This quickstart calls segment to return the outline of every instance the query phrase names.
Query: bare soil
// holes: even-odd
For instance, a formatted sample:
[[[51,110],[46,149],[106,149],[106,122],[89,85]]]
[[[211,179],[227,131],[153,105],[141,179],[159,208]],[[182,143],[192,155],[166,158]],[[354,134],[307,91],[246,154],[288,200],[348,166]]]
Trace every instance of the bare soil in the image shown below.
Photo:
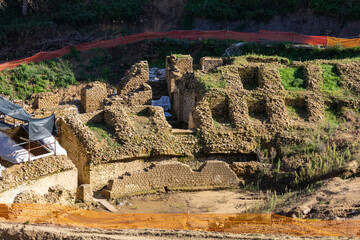
[[[247,208],[249,209],[255,207],[265,196],[262,197],[258,194],[256,194],[242,190],[235,190],[208,191],[190,192],[172,192],[131,198],[118,202],[117,206],[116,206],[120,213],[239,213],[244,212]]]
[[[358,177],[350,179],[343,179],[335,177],[324,181],[321,187],[306,194],[300,195],[293,194],[288,196],[288,200],[278,206],[277,211],[280,214],[294,217],[336,220],[350,219],[353,220],[360,220],[360,178]]]

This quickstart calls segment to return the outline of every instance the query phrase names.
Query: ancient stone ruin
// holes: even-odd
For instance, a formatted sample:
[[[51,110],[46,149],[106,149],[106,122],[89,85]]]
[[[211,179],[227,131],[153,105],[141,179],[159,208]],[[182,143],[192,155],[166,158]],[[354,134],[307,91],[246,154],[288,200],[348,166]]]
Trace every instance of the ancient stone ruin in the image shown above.
[[[254,174],[258,171],[261,158],[258,153],[259,147],[281,142],[303,142],[299,131],[314,128],[314,124],[324,121],[326,109],[330,106],[341,106],[351,109],[359,108],[359,102],[349,98],[335,99],[320,91],[323,85],[320,63],[315,61],[306,63],[296,62],[290,63],[280,58],[257,58],[253,57],[233,58],[201,58],[200,65],[194,65],[190,55],[171,55],[166,58],[165,78],[156,83],[149,81],[149,65],[145,60],[133,65],[119,82],[116,92],[100,82],[85,84],[76,98],[72,99],[71,104],[55,93],[41,94],[35,97],[35,105],[40,115],[55,108],[59,111],[58,125],[59,129],[58,141],[68,154],[68,158],[52,157],[41,160],[50,164],[39,177],[29,163],[22,166],[27,174],[20,172],[4,173],[2,201],[10,202],[25,189],[25,185],[33,178],[40,178],[34,186],[38,194],[47,194],[49,179],[75,194],[80,201],[92,202],[92,192],[97,192],[110,199],[136,194],[152,193],[157,191],[215,189],[239,186],[240,179],[247,174]],[[327,61],[338,69],[342,80],[342,87],[360,90],[358,82],[352,79],[360,77],[358,64],[343,64]],[[304,78],[304,85],[296,91],[286,90],[283,86],[279,68],[293,67],[302,71]],[[170,99],[169,105],[171,116],[165,115],[165,106],[151,106],[163,96]],[[300,110],[296,117],[289,109]],[[26,193],[21,199],[25,199],[31,193]],[[65,184],[63,179],[69,179]]]

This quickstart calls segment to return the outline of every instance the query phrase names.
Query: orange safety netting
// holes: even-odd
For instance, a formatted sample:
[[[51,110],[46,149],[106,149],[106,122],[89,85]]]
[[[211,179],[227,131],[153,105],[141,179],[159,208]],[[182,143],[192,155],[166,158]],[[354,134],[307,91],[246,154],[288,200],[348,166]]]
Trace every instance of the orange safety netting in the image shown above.
[[[262,30],[257,33],[249,33],[228,31],[224,30],[218,31],[206,31],[190,30],[188,31],[154,32],[146,32],[127,36],[111,40],[99,41],[75,45],[76,49],[81,52],[96,48],[110,48],[143,40],[159,38],[171,38],[185,40],[214,39],[221,40],[225,40],[229,39],[249,42],[270,41],[283,41],[315,45],[327,46],[340,45],[346,47],[360,46],[360,38],[351,39],[337,38],[322,36],[312,36],[286,32],[272,31],[264,31]],[[38,53],[31,57],[23,59],[8,62],[0,64],[0,71],[8,68],[11,69],[23,63],[36,62],[45,60],[64,56],[70,52],[70,46],[68,46],[58,50]]]
[[[188,230],[207,231],[239,233],[283,234],[301,236],[333,236],[360,237],[360,221],[351,220],[347,221],[307,220],[289,218],[273,214],[191,214],[115,214],[85,210],[76,208],[50,204],[0,204],[0,217],[11,222],[48,223],[78,227],[84,227],[104,229],[151,229],[174,230]]]
[[[330,46],[335,46],[352,47],[359,47],[360,45],[360,38],[354,38],[348,39],[342,38],[328,37],[328,41],[327,45]]]

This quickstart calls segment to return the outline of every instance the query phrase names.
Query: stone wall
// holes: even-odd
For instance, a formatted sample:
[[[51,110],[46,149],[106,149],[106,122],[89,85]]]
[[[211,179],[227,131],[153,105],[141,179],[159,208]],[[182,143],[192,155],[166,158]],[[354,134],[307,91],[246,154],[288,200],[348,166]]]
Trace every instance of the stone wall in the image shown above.
[[[306,64],[304,67],[303,71],[305,80],[306,80],[306,86],[308,90],[313,91],[320,91],[322,88],[323,84],[323,80],[322,73],[323,71],[320,65],[312,64]]]
[[[188,165],[173,161],[167,161],[154,164],[147,168],[141,171],[125,174],[120,178],[109,181],[108,188],[102,192],[108,198],[117,198],[125,195],[137,193],[144,193],[158,191],[163,191],[165,187],[169,190],[175,190],[182,189],[186,190],[197,189],[211,189],[233,187],[238,187],[239,181],[236,175],[227,164],[221,161],[208,161],[201,166],[198,171],[193,171]]]
[[[196,103],[197,95],[196,87],[194,87],[194,83],[197,81],[192,73],[182,74],[182,78],[175,81],[175,84],[173,96],[173,103],[172,107],[174,112],[175,112],[178,121],[182,121],[188,123],[189,121],[192,110]]]
[[[86,113],[95,111],[103,108],[103,102],[107,95],[106,83],[97,82],[93,82],[85,86],[81,91],[81,104],[83,108]]]
[[[152,90],[151,86],[147,83],[149,80],[149,67],[147,61],[141,61],[141,62],[134,64],[126,73],[124,77],[119,84],[117,90],[117,96],[113,96],[106,100],[106,105],[111,106],[127,105],[128,106],[147,105],[151,105],[152,95]]]
[[[166,58],[166,63],[165,78],[167,83],[168,89],[168,93],[170,97],[171,102],[175,101],[174,100],[175,84],[176,81],[181,79],[183,74],[186,73],[193,72],[193,60],[191,56],[189,55],[171,55]]]
[[[79,113],[78,112],[78,108],[74,105],[57,105],[57,106],[46,108],[36,110],[33,114],[34,114],[34,118],[41,118],[49,116],[55,113],[56,117],[62,117],[71,115]]]
[[[351,89],[358,94],[360,93],[360,80],[359,82],[360,76],[360,64],[358,63],[350,63],[346,64],[336,64],[337,69],[340,74],[341,80],[342,85],[346,86],[347,88]]]
[[[325,105],[324,100],[322,96],[314,92],[306,96],[306,107],[308,115],[308,120],[313,122],[317,122],[325,120]]]
[[[87,165],[88,161],[88,154],[82,142],[80,142],[76,133],[62,118],[58,125],[59,131],[58,129],[59,134],[58,139],[61,146],[66,150],[68,155],[77,168],[78,170],[78,180],[79,184],[90,183],[89,174],[89,166]]]
[[[120,95],[125,95],[129,93],[130,92],[136,91],[142,84],[147,83],[149,79],[149,67],[147,61],[142,61],[140,62],[135,64],[128,70],[126,72],[124,77],[119,84],[117,90],[117,94]]]
[[[288,124],[288,117],[285,104],[285,97],[286,95],[284,87],[282,86],[281,79],[280,75],[277,69],[273,67],[268,67],[262,66],[258,68],[259,74],[259,86],[264,93],[266,102],[266,113],[269,118],[270,123],[277,126],[284,126]]]
[[[218,67],[223,65],[223,59],[221,58],[203,57],[200,60],[200,62],[201,70],[207,72],[217,68]]]
[[[116,162],[104,164],[96,165],[91,165],[90,170],[90,184],[94,192],[106,186],[109,180],[116,179],[123,175],[127,172],[131,172],[140,171],[148,167],[152,163],[142,160],[135,160],[127,162]]]
[[[0,202],[5,203],[11,203],[17,194],[30,189],[36,193],[43,195],[43,194],[47,193],[49,188],[56,185],[60,185],[74,194],[77,188],[77,169],[68,157],[61,155],[63,156],[52,156],[38,159],[33,161],[11,166],[2,172],[2,177],[0,181]]]
[[[42,92],[44,93],[39,93],[34,96],[35,99],[34,100],[33,106],[37,109],[43,109],[53,107],[58,105],[60,101],[59,96],[51,92]]]

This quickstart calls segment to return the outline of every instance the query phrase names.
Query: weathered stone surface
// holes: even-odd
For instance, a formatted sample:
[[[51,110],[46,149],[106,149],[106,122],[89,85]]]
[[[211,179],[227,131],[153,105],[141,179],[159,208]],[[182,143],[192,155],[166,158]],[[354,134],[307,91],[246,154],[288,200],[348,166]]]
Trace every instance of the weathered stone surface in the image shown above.
[[[58,105],[60,101],[60,97],[52,92],[42,92],[44,93],[39,93],[34,96],[31,97],[35,99],[34,100],[33,106],[37,109],[43,109],[53,107]]]
[[[206,72],[217,68],[218,67],[223,65],[223,59],[221,58],[203,57],[200,60],[200,62],[201,70]]]
[[[324,101],[322,96],[317,94],[313,92],[312,94],[307,95],[306,100],[306,106],[308,114],[308,120],[313,122],[317,122],[325,120],[325,106]]]
[[[83,108],[86,113],[95,111],[103,108],[103,102],[107,95],[106,83],[97,82],[93,82],[84,87],[81,91],[81,104]]]
[[[140,62],[135,64],[128,70],[118,86],[117,90],[117,94],[121,96],[127,95],[129,92],[133,92],[139,89],[143,84],[148,82],[149,80],[149,67],[147,61],[142,61]]]
[[[49,188],[47,193],[43,195],[41,195],[31,190],[27,190],[20,193],[15,197],[13,202],[15,203],[28,204],[45,204],[49,203],[52,204],[71,205],[75,203],[75,193],[71,192],[60,185],[56,185]]]
[[[191,56],[189,55],[171,55],[166,58],[166,63],[165,78],[167,83],[168,89],[168,93],[172,102],[174,101],[175,83],[177,81],[181,79],[184,73],[188,73],[193,72],[193,60]]]
[[[234,162],[234,163],[230,165],[230,167],[236,174],[239,178],[245,178],[255,174],[260,168],[259,163],[260,162],[256,162],[252,161],[250,162]]]
[[[304,67],[303,71],[306,82],[307,89],[309,90],[316,91],[320,91],[323,85],[323,79],[322,74],[323,70],[322,70],[321,66],[314,64],[306,64]]]
[[[142,171],[134,172],[125,174],[119,179],[109,180],[108,189],[104,191],[104,195],[111,198],[114,198],[133,193],[143,193],[155,191],[164,191],[165,187],[167,190],[186,189],[206,189],[221,188],[234,187],[238,186],[239,181],[235,174],[226,163],[219,161],[208,161],[202,165],[198,171],[192,171],[188,165],[172,161],[171,161],[154,164]]]
[[[83,184],[78,187],[76,195],[76,199],[79,201],[85,202],[92,202],[93,200],[93,193],[92,188],[90,184]]]
[[[360,83],[359,78],[360,80],[360,64],[358,63],[350,63],[346,64],[336,64],[337,69],[340,74],[341,80],[342,85],[346,86],[348,88],[353,90],[357,93],[360,93]]]

